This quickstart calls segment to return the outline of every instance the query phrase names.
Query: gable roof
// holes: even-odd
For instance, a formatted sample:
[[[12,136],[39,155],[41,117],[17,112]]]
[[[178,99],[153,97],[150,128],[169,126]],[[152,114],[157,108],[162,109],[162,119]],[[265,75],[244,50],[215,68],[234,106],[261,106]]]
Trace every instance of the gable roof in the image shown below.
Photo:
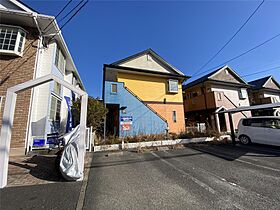
[[[189,88],[194,86],[200,83],[202,83],[206,81],[217,81],[213,79],[210,78],[213,76],[217,74],[223,70],[226,69],[230,71],[234,77],[242,83],[242,84],[247,85],[249,84],[244,80],[243,80],[241,76],[240,76],[232,69],[228,66],[224,66],[207,74],[206,75],[199,78],[198,79],[191,82],[183,86],[183,89]],[[223,81],[226,83],[227,83],[227,81]],[[230,83],[229,81],[228,83]]]
[[[271,76],[269,76],[255,80],[249,82],[250,85],[252,85],[252,88],[250,89],[254,90],[258,90],[266,87],[265,86],[265,85],[269,79],[272,79],[273,81],[280,90],[280,86],[279,83],[272,77],[274,76],[269,75]]]
[[[164,66],[171,70],[176,74],[183,76],[185,76],[185,74],[170,64],[160,56],[154,51],[150,48],[135,54],[128,57],[112,63],[109,65],[118,66],[134,59],[144,55],[147,54],[151,55],[153,57]]]
[[[83,90],[85,88],[83,83],[76,67],[69,50],[66,44],[59,26],[55,18],[55,17],[47,15],[37,13],[37,12],[20,1],[16,0],[0,0],[0,10],[1,22],[8,25],[12,25],[16,23],[16,25],[36,28],[39,32],[48,26],[48,29],[42,36],[47,39],[51,37],[55,34],[54,40],[58,43],[61,49],[66,57],[66,66],[67,70],[72,71],[77,78],[78,82]],[[37,23],[35,23],[34,18],[35,18]]]
[[[19,0],[2,0],[1,3],[2,7],[4,7],[6,9],[17,10],[32,13],[30,12],[34,12],[38,13],[37,11],[29,6],[23,2]]]

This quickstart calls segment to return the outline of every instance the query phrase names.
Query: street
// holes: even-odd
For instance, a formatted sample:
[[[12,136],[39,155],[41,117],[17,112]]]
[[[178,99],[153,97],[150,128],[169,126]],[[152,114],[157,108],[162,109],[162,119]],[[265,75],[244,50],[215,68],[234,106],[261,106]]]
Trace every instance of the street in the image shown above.
[[[194,144],[180,149],[157,151],[149,151],[141,153],[132,152],[114,153],[95,153],[90,169],[83,205],[83,209],[200,209],[279,209],[280,195],[280,150],[276,147],[258,145],[242,146],[202,144]],[[4,209],[15,209],[19,207],[33,209],[39,208],[44,209],[74,209],[79,197],[80,183],[59,183],[59,185],[53,184],[32,186],[24,188],[34,197],[29,196],[22,191],[16,191],[16,187],[7,188],[2,191],[1,200]],[[48,204],[52,200],[56,205]],[[24,199],[28,199],[27,203]]]
[[[254,146],[248,147],[240,146],[234,147],[230,145],[217,146],[201,145],[195,145],[189,148],[139,154],[131,153],[126,153],[122,156],[113,156],[105,158],[103,154],[96,154],[93,163],[93,169],[90,174],[90,182],[88,186],[86,196],[85,209],[279,209],[280,195],[279,189],[280,185],[280,180],[279,175],[280,151],[272,147]]]

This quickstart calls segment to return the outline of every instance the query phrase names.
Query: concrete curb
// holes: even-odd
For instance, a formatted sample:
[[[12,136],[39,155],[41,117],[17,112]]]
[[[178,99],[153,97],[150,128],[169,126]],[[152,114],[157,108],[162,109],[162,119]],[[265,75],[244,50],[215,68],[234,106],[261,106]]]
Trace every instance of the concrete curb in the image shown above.
[[[212,137],[202,137],[200,138],[182,139],[168,140],[150,141],[146,142],[128,143],[124,143],[124,145],[123,149],[132,149],[146,147],[153,147],[166,146],[170,146],[178,144],[198,143],[203,142],[207,142],[212,141],[216,138]],[[94,146],[93,150],[94,152],[107,151],[112,151],[121,150],[122,148],[122,144],[114,144],[110,145],[106,145]]]

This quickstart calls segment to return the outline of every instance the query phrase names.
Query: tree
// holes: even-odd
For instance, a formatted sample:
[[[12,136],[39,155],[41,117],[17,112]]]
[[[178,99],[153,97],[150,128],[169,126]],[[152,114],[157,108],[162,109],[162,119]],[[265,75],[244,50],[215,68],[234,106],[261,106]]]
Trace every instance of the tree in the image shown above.
[[[105,118],[108,111],[104,105],[103,103],[98,100],[93,98],[94,97],[90,97],[88,98],[87,115],[87,126],[92,126],[94,131],[95,130],[97,133],[101,133],[102,132]],[[81,103],[80,99],[77,99],[77,100],[73,102],[72,110],[73,120],[75,126],[79,124],[80,123],[80,119]]]

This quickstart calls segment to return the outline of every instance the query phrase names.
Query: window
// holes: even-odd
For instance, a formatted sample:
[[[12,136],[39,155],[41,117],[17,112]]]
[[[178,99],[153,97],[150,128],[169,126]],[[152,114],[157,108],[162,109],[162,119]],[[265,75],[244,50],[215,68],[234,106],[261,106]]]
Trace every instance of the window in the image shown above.
[[[247,92],[248,91],[244,88],[243,88],[239,90],[239,98],[242,99],[246,99],[248,97]]]
[[[111,84],[111,93],[117,93],[117,84]]]
[[[243,124],[244,126],[261,127],[276,129],[280,129],[280,120],[278,119],[273,119],[260,118],[256,119],[243,119],[242,125]]]
[[[263,123],[263,119],[259,118],[261,119],[243,119],[242,125],[243,124],[245,126],[260,127],[262,127]]]
[[[176,123],[177,122],[176,111],[173,111],[173,117],[172,115],[173,119],[173,122]]]
[[[66,62],[65,57],[59,47],[58,46],[56,50],[55,63],[56,67],[64,74],[65,74],[65,68]]]
[[[26,33],[25,34],[24,30],[19,27],[10,26],[2,25],[0,23],[0,53],[5,54],[12,54],[21,56],[23,52],[24,45]]]
[[[263,127],[275,129],[280,129],[280,120],[276,119],[264,119],[263,122],[263,124],[264,122]]]
[[[60,122],[60,116],[61,104],[61,100],[60,100],[54,96],[52,94],[51,99],[50,115],[49,119],[56,122]]]
[[[217,93],[218,102],[219,101],[223,100],[222,99],[222,93]]]
[[[148,53],[147,55],[147,61],[152,61],[152,59],[150,55]]]
[[[171,93],[178,93],[178,80],[170,80],[172,79],[168,80],[168,91]]]
[[[55,93],[59,95],[61,95],[61,85],[59,83],[55,82],[54,83],[54,91],[53,89],[54,93]]]

